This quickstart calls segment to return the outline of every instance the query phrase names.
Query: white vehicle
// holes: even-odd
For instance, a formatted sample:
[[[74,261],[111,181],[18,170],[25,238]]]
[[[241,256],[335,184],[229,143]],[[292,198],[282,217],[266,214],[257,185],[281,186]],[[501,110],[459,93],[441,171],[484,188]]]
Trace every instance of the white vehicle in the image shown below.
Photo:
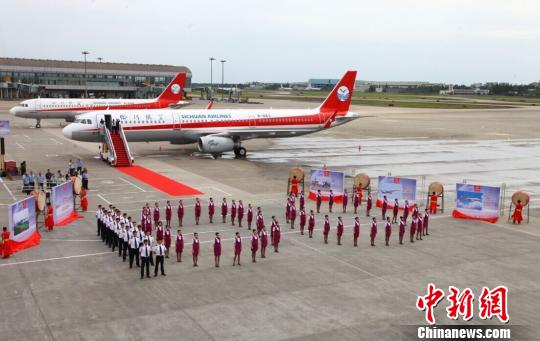
[[[225,152],[234,151],[237,157],[244,158],[247,150],[241,146],[241,141],[256,138],[294,137],[312,133],[346,123],[357,118],[358,114],[348,111],[356,78],[356,71],[348,71],[320,106],[315,109],[197,109],[133,110],[97,112],[88,113],[78,116],[74,123],[70,124],[63,129],[64,136],[73,140],[93,142],[102,142],[100,131],[100,122],[104,121],[105,113],[113,120],[119,120],[127,142],[169,141],[173,144],[184,144],[197,143],[200,151],[217,157]]]

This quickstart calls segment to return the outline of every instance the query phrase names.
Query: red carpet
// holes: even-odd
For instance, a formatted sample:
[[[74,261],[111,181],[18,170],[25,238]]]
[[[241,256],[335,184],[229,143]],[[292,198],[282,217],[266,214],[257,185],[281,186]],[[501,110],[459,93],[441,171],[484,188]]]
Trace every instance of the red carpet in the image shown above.
[[[83,218],[83,216],[82,215],[78,215],[74,210],[71,215],[65,219],[57,223],[55,221],[54,225],[55,227],[58,226],[65,226],[76,220]]]
[[[143,167],[134,165],[130,167],[117,167],[116,169],[163,192],[173,196],[190,196],[204,194],[198,190],[188,186],[150,170]]]
[[[20,251],[24,249],[39,245],[40,245],[40,241],[41,237],[39,233],[40,232],[35,231],[29,238],[24,241],[19,242],[12,240],[10,240],[11,245],[12,253],[15,253]]]

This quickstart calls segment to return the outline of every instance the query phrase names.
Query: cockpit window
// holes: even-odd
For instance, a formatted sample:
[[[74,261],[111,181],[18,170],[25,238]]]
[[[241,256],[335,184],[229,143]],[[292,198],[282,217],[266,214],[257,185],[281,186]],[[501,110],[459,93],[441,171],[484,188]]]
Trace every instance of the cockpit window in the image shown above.
[[[80,119],[75,119],[74,123],[82,123],[82,120]]]
[[[92,124],[92,120],[91,119],[87,119],[87,124]]]

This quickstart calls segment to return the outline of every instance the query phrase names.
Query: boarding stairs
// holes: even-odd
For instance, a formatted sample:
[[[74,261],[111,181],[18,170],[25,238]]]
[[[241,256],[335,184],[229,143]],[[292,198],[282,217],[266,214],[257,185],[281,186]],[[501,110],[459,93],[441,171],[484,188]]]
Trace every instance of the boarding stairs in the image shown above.
[[[108,152],[106,155],[106,161],[111,165],[115,167],[128,167],[132,165],[134,160],[130,152],[129,146],[122,127],[120,125],[118,130],[113,129],[109,129],[104,125],[102,128],[102,134],[104,141],[108,148]]]

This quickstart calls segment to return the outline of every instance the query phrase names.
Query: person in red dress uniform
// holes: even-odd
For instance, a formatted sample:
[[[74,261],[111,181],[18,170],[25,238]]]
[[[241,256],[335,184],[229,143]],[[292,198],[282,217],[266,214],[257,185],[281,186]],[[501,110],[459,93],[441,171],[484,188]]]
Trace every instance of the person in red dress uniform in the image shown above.
[[[388,246],[389,246],[389,242],[392,231],[392,224],[389,217],[386,218],[385,231],[385,245]]]
[[[304,235],[304,229],[306,224],[307,218],[306,213],[303,207],[300,211],[300,229],[301,235]]]
[[[158,224],[157,223],[160,219],[160,210],[158,202],[155,202],[155,206],[153,212],[154,224]]]
[[[1,234],[2,240],[2,246],[1,250],[2,252],[3,258],[9,258],[12,253],[12,250],[10,236],[11,232],[6,229],[8,228],[4,226],[2,230],[2,236]]]
[[[311,238],[313,237],[313,233],[315,225],[315,218],[314,211],[312,210],[310,210],[310,214],[308,224],[308,232],[309,238]]]
[[[52,231],[54,226],[53,209],[52,205],[49,202],[47,205],[47,210],[45,222],[45,226],[47,227],[48,231]]]
[[[82,211],[86,212],[88,209],[88,205],[87,190],[83,188],[82,190],[81,188],[81,207]]]
[[[317,213],[320,213],[320,209],[322,202],[322,195],[320,190],[318,190],[316,196],[316,203]]]
[[[338,217],[337,230],[337,245],[341,245],[341,241],[344,230],[344,226],[343,221],[341,216]]]
[[[330,224],[328,215],[325,215],[324,227],[323,228],[324,243],[327,244],[328,244],[328,237],[330,229]]]
[[[353,230],[353,234],[354,246],[356,247],[358,246],[357,242],[359,237],[360,231],[360,224],[359,217],[355,217],[355,221]]]
[[[248,204],[247,217],[248,230],[249,229],[251,229],[251,227],[253,219],[253,210],[251,204]]]
[[[244,215],[244,207],[242,201],[243,200],[239,200],[238,209],[238,226],[241,227],[242,227],[242,222]]]
[[[242,240],[239,232],[237,232],[235,233],[234,244],[234,253],[233,266],[235,266],[237,261],[237,263],[240,267],[240,259],[242,247]]]
[[[367,197],[366,208],[366,216],[370,217],[370,211],[372,208],[372,198],[371,193],[368,189]]]
[[[214,248],[215,267],[219,267],[220,263],[220,258],[222,250],[220,234],[218,233],[220,232],[216,232],[215,235],[213,248]]]
[[[328,200],[329,208],[329,212],[332,213],[332,210],[334,202],[334,194],[332,190],[330,190],[329,197],[329,202]]]
[[[202,208],[199,198],[196,198],[195,204],[194,208],[195,220],[196,225],[199,225],[199,222],[201,214]]]
[[[388,207],[388,200],[386,196],[383,196],[382,209],[382,220],[386,220],[386,214]]]
[[[178,229],[177,232],[177,234],[175,242],[175,249],[177,257],[177,262],[182,262],[182,255],[184,247],[184,239],[180,229]]]
[[[434,214],[436,215],[438,203],[437,205],[438,198],[437,194],[434,192],[433,191],[430,197],[430,200],[429,213]]]
[[[262,211],[260,207],[257,207],[257,212],[256,221],[257,231],[259,231],[265,226],[264,223],[264,217]]]
[[[177,214],[179,222],[179,226],[182,227],[183,225],[184,210],[184,206],[182,200],[179,200],[177,211]]]
[[[410,225],[410,242],[412,243],[414,242],[414,238],[416,231],[418,220],[413,218]]]
[[[522,216],[523,207],[524,207],[521,201],[522,200],[517,200],[514,211],[512,215],[512,218],[513,224],[521,224],[521,223],[523,220],[523,214]]]
[[[375,240],[377,233],[377,222],[375,217],[373,217],[372,220],[370,235],[371,242],[371,246],[375,246]]]
[[[293,179],[291,181],[291,188],[290,195],[294,195],[296,197],[298,195],[298,191],[299,179],[295,176],[293,176]]]
[[[256,263],[256,255],[258,250],[259,244],[259,237],[255,229],[253,229],[251,239],[251,243],[252,261],[254,263]]]
[[[163,238],[164,236],[164,244],[166,249],[165,252],[165,257],[168,258],[169,258],[169,251],[171,244],[172,239],[171,237],[171,233],[170,226],[167,226],[164,232]]]
[[[305,201],[304,192],[302,191],[300,195],[299,201],[299,205],[300,209],[304,209],[305,207]]]
[[[406,224],[407,222],[407,221],[409,214],[409,204],[408,200],[405,200],[403,215],[403,217]]]
[[[418,218],[419,211],[418,208],[417,204],[415,203],[412,210],[412,217],[414,218]]]
[[[279,251],[279,247],[280,239],[281,235],[280,228],[278,221],[273,217],[273,222],[271,234],[272,239],[272,243],[274,247],[274,252],[278,253]]]
[[[209,221],[211,225],[213,222],[213,217],[215,213],[215,204],[213,200],[214,199],[210,197],[209,200],[208,209]]]
[[[289,198],[287,198],[286,208],[285,217],[286,223],[288,224],[290,220],[291,201],[291,200],[290,196]]]
[[[226,223],[226,218],[228,211],[228,207],[227,203],[226,198],[223,198],[221,205],[221,209],[222,221],[224,223]]]
[[[353,200],[354,214],[357,214],[357,210],[360,203],[359,199],[359,195],[356,191],[353,196]]]
[[[169,228],[171,227],[172,209],[170,202],[171,201],[167,201],[166,204],[166,209],[165,213],[166,221],[166,227]],[[168,248],[167,249],[168,251]]]
[[[261,247],[261,258],[265,258],[266,246],[267,248],[268,242],[268,238],[267,233],[264,227],[263,227],[259,234],[260,235]]]
[[[428,209],[426,209],[423,218],[423,230],[422,234],[425,236],[425,235],[429,235],[428,231],[429,217]]]
[[[237,212],[237,208],[235,200],[233,198],[231,205],[231,214],[230,212],[231,218],[231,224],[234,225],[235,225],[235,221]]]
[[[422,240],[423,222],[422,215],[420,214],[419,213],[416,219],[417,221],[417,225],[416,232],[417,230],[416,236],[416,240]]]
[[[195,232],[193,236],[192,245],[193,267],[198,267],[198,258],[200,250],[200,243],[197,232]]]
[[[397,223],[397,219],[399,211],[399,202],[397,198],[395,198],[394,201],[393,210],[393,214],[392,223]]]
[[[399,229],[399,242],[401,246],[403,243],[403,238],[405,233],[406,225],[405,221],[404,220],[403,216],[400,216]]]
[[[346,189],[344,191],[342,204],[343,208],[343,213],[346,213],[348,201],[348,193]]]
[[[164,236],[164,229],[162,225],[161,221],[158,221],[156,225],[157,225],[156,230],[156,241],[163,240]]]
[[[294,204],[292,204],[291,207],[289,214],[290,223],[291,225],[291,229],[292,229],[296,228],[294,227],[296,216],[296,208]]]

